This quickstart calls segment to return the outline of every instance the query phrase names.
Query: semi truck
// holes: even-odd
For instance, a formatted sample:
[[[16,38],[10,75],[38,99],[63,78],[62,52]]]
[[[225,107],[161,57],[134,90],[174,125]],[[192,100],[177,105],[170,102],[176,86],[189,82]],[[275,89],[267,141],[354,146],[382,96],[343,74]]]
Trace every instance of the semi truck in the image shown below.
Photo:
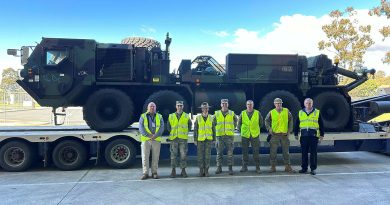
[[[176,71],[170,72],[169,46],[172,40],[167,33],[164,51],[159,42],[154,40],[140,37],[123,39],[120,44],[101,43],[88,39],[42,38],[41,42],[35,46],[24,46],[20,49],[8,49],[8,55],[20,55],[23,68],[20,73],[21,79],[16,82],[42,106],[52,107],[55,118],[60,114],[56,110],[61,107],[79,106],[83,108],[83,115],[88,127],[20,127],[2,128],[0,132],[0,166],[7,171],[20,171],[28,169],[36,159],[43,161],[45,165],[52,163],[57,167],[64,170],[72,170],[80,168],[86,160],[92,157],[97,160],[103,158],[112,167],[123,168],[132,166],[139,151],[139,135],[136,125],[132,125],[146,109],[148,102],[155,102],[158,110],[165,118],[175,110],[175,101],[179,100],[183,101],[185,110],[193,116],[200,111],[196,107],[205,101],[212,105],[211,112],[219,108],[220,99],[229,99],[229,108],[238,113],[245,108],[245,101],[251,99],[264,117],[273,107],[273,100],[277,97],[284,101],[283,106],[288,108],[295,117],[302,106],[303,99],[310,97],[314,99],[314,105],[321,110],[327,134],[323,145],[327,150],[340,151],[362,150],[390,152],[389,134],[382,125],[376,127],[365,122],[383,113],[390,112],[390,95],[352,102],[348,92],[366,81],[369,74],[374,74],[375,70],[362,69],[359,73],[340,68],[337,62],[333,63],[326,55],[308,57],[295,54],[278,55],[272,54],[227,54],[225,67],[221,66],[213,57],[205,55],[197,57],[193,60],[182,60]],[[338,75],[342,75],[355,79],[347,85],[338,85]],[[261,138],[264,147],[266,147],[265,136],[264,131]],[[239,134],[236,132],[235,141],[239,147]],[[190,154],[195,152],[191,143]],[[168,145],[164,139],[163,144]],[[237,154],[241,149],[236,149]]]

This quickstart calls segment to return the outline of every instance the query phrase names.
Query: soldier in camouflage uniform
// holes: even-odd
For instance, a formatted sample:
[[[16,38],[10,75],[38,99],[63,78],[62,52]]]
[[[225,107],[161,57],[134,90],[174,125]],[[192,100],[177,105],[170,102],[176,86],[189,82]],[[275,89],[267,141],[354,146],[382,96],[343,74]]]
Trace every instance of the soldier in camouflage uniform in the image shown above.
[[[209,177],[209,172],[208,172],[210,164],[211,151],[211,147],[215,140],[215,131],[212,125],[213,120],[213,116],[208,113],[209,109],[209,105],[207,102],[203,102],[200,107],[202,110],[202,114],[197,116],[194,126],[194,143],[197,147],[198,165],[200,170],[198,176],[200,177],[204,176]]]
[[[216,111],[214,116],[213,125],[215,127],[217,146],[217,167],[216,174],[222,173],[223,151],[225,147],[227,148],[228,160],[229,174],[232,175],[234,174],[232,167],[233,167],[233,161],[234,139],[234,130],[237,123],[237,119],[234,112],[228,109],[228,99],[221,99],[221,110]]]
[[[249,169],[247,168],[248,164],[248,155],[249,143],[252,147],[253,157],[255,162],[256,168],[256,172],[260,174],[260,159],[259,155],[260,141],[259,137],[260,135],[260,127],[261,129],[263,119],[259,111],[253,108],[254,102],[251,100],[247,100],[246,105],[247,109],[241,112],[240,117],[239,115],[238,123],[237,127],[241,134],[242,140],[242,167],[240,172],[245,172]]]
[[[295,173],[290,164],[289,147],[290,146],[289,135],[293,130],[293,120],[292,116],[290,112],[287,108],[282,108],[282,100],[279,98],[275,98],[274,101],[275,109],[271,110],[267,115],[265,119],[265,125],[268,131],[272,136],[270,142],[270,161],[271,167],[270,172],[276,172],[277,153],[277,149],[281,141],[283,155],[283,159],[285,167],[285,172]]]
[[[167,129],[170,133],[169,139],[170,143],[171,164],[172,170],[170,176],[172,178],[176,177],[177,155],[180,150],[180,166],[182,170],[180,175],[185,178],[187,174],[185,169],[187,165],[186,159],[187,161],[188,143],[187,144],[188,137],[188,133],[192,126],[192,122],[189,117],[188,113],[183,112],[183,108],[184,106],[183,101],[176,101],[176,112],[169,115],[167,125]]]

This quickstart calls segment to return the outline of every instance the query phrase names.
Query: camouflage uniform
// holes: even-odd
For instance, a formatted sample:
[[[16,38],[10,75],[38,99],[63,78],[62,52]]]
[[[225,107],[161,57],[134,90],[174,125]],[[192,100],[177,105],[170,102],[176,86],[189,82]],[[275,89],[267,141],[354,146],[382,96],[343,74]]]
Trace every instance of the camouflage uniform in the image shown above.
[[[227,162],[228,166],[233,166],[233,160],[234,140],[234,136],[229,136],[226,135],[222,136],[217,136],[216,138],[217,158],[217,166],[220,167],[222,166],[224,148],[227,148],[227,152],[228,158]],[[217,119],[214,115],[213,126],[215,129],[217,122]],[[226,116],[230,110],[223,112],[221,111],[224,116]],[[234,125],[238,124],[237,123],[237,119],[238,118],[234,117]]]
[[[197,151],[198,161],[198,165],[200,169],[208,169],[210,166],[211,150],[211,146],[212,144],[215,140],[215,134],[214,127],[212,127],[213,131],[213,138],[212,140],[208,140],[206,139],[203,141],[198,141],[198,128],[199,124],[197,120],[196,119],[194,126],[194,141],[197,142]],[[205,121],[207,118],[202,116],[204,119]]]
[[[260,148],[260,141],[259,137],[255,137],[251,136],[249,138],[241,137],[242,141],[242,162],[243,166],[247,166],[248,165],[249,157],[249,144],[251,144],[252,148],[253,157],[255,162],[256,167],[261,165],[260,164],[259,150]],[[237,127],[239,131],[241,131],[242,119],[242,115],[240,114]],[[261,115],[259,111],[259,125],[261,129],[263,119]],[[252,116],[254,112],[255,111],[250,112],[246,111],[249,118],[250,120]]]
[[[188,144],[188,140],[186,139],[181,139],[177,137],[177,138],[174,139],[170,141],[170,154],[171,164],[171,168],[176,168],[177,166],[177,158],[178,152],[180,149],[180,168],[182,169],[187,167],[187,160]],[[167,129],[169,133],[171,130],[171,126],[169,120],[168,120],[167,125]],[[191,130],[192,124],[191,120],[189,120],[188,123],[188,130]],[[178,119],[180,119],[181,114],[175,113]]]
[[[272,135],[270,142],[270,162],[271,166],[275,166],[277,162],[277,149],[279,145],[280,141],[282,146],[283,158],[284,164],[289,166],[290,164],[289,150],[290,142],[288,137],[288,133],[291,133],[293,130],[293,120],[292,116],[290,112],[288,112],[288,132],[285,134],[281,134],[271,133]],[[272,126],[271,111],[267,114],[267,115],[265,119],[265,125],[268,131],[269,130],[270,130]]]

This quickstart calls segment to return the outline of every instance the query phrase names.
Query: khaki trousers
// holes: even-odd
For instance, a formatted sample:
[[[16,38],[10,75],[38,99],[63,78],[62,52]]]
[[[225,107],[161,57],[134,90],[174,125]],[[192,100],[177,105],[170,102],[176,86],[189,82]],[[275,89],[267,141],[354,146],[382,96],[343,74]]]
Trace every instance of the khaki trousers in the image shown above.
[[[148,141],[142,142],[141,145],[142,166],[144,175],[149,175],[149,164],[150,152],[152,152],[152,164],[151,168],[152,174],[157,174],[157,171],[159,159],[160,154],[161,142],[149,140]]]

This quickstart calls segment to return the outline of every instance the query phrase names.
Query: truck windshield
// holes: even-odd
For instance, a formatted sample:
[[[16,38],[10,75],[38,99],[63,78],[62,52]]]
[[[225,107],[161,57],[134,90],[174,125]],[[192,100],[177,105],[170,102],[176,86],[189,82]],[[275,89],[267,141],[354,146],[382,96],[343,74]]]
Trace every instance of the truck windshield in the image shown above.
[[[225,71],[225,70],[213,57],[209,56],[198,56],[198,57],[194,59],[191,66],[192,72],[194,72],[206,74],[220,75],[224,75]]]
[[[68,52],[64,50],[48,50],[46,53],[46,65],[57,65],[62,61],[68,56]]]

